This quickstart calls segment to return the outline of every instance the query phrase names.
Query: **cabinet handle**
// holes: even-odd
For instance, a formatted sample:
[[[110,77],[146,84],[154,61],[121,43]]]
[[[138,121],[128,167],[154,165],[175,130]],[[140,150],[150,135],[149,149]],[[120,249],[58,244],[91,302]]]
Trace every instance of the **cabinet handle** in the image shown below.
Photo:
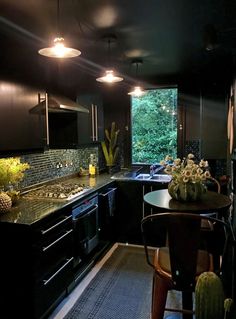
[[[49,113],[48,111],[49,107],[48,94],[46,93],[45,105],[46,117],[46,142],[48,147],[49,143],[49,118],[48,113]]]
[[[116,191],[117,188],[111,188],[108,192],[104,194],[102,193],[98,194],[101,196],[105,197],[110,193],[114,191]]]
[[[60,237],[58,238],[47,246],[42,248],[42,251],[45,252],[53,246],[64,238],[68,235],[74,230],[72,229],[69,230],[65,232],[67,233],[65,233]]]
[[[66,261],[52,276],[47,279],[43,280],[43,285],[45,286],[50,283],[50,281],[54,279],[72,260],[73,262],[74,257],[69,258],[71,259],[66,259]]]
[[[142,216],[144,219],[145,215],[145,204],[143,199],[142,204]],[[143,195],[142,197],[144,198],[145,192],[145,188],[143,184],[142,188],[143,192],[142,196]]]
[[[66,216],[63,220],[60,221],[56,224],[55,224],[47,229],[43,230],[41,230],[41,234],[44,235],[58,226],[62,224],[68,220],[72,218],[72,215],[68,215],[70,216]]]
[[[94,120],[94,106],[92,103],[91,107],[92,113],[92,119],[91,117],[92,125],[92,141],[95,141],[95,135]]]
[[[38,104],[40,104],[40,103],[45,101],[45,116],[46,132],[46,144],[48,147],[49,143],[49,125],[48,110],[49,106],[48,101],[48,95],[46,92],[45,97],[41,97],[41,95],[42,94],[38,93]]]
[[[95,113],[95,141],[98,141],[98,124],[97,109],[97,105],[94,105]]]
[[[74,221],[82,219],[84,216],[89,215],[93,212],[98,208],[98,206],[96,203],[91,210],[87,211],[87,210],[83,213],[79,215],[77,216],[79,217],[74,217],[73,219]]]

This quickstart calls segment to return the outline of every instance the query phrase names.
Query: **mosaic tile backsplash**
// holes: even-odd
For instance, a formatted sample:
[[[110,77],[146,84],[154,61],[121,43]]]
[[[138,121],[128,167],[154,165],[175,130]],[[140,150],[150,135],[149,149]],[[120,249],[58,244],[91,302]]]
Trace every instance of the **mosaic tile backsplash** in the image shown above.
[[[43,182],[50,181],[57,178],[62,177],[73,174],[78,172],[81,167],[88,169],[89,161],[90,154],[94,154],[97,159],[97,166],[99,166],[99,151],[97,146],[92,147],[76,149],[57,149],[44,151],[43,153],[38,153],[26,154],[21,156],[21,162],[25,162],[29,163],[30,167],[25,173],[24,180],[20,183],[19,188],[22,189],[26,187],[32,186]]]
[[[204,159],[207,160],[208,160],[211,171],[212,176],[216,177],[217,178],[223,175],[227,175],[227,163],[226,159],[210,160],[206,158]],[[199,160],[202,158],[201,155],[200,147],[201,141],[199,140],[189,140],[185,142],[185,148],[184,150],[185,156],[190,153],[194,154],[196,159]]]

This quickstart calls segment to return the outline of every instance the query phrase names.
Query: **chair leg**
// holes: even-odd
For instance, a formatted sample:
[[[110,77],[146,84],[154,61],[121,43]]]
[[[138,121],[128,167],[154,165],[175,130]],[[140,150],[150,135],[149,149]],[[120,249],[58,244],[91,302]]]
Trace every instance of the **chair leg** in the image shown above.
[[[164,318],[164,314],[166,303],[167,295],[169,288],[165,280],[160,277],[155,273],[154,272],[153,278],[152,297],[152,312],[151,319],[162,319]]]

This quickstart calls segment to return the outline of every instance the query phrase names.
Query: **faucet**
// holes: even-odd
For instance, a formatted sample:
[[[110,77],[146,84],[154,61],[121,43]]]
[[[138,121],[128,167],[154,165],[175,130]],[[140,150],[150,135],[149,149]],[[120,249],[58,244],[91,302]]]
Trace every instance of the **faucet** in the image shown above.
[[[151,165],[150,168],[150,175],[152,176],[163,168],[162,167],[160,164],[156,163],[155,163]]]

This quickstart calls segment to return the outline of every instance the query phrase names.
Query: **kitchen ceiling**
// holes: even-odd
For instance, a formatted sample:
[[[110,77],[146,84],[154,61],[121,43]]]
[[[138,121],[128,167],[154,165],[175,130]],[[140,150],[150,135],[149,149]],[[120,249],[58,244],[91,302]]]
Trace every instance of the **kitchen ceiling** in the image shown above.
[[[136,80],[135,67],[131,60],[142,57],[143,63],[139,69],[138,77],[148,85],[175,81],[184,76],[195,75],[199,76],[209,74],[220,75],[226,69],[231,69],[236,47],[236,0],[200,0],[196,1],[184,0],[179,1],[173,0],[134,0],[60,0],[60,28],[67,44],[71,47],[79,49],[82,53],[79,57],[61,61],[41,56],[36,51],[49,45],[57,34],[57,0],[0,0],[1,13],[0,20],[0,63],[1,73],[5,75],[12,74],[19,77],[24,76],[48,83],[62,81],[67,87],[85,87],[89,85],[99,86],[95,79],[103,74],[105,69],[108,65],[108,61],[125,80],[121,85],[131,85]],[[112,42],[109,55],[107,47],[107,35],[116,35],[116,41]],[[213,48],[206,50],[206,41],[209,47],[209,38],[213,39]]]

